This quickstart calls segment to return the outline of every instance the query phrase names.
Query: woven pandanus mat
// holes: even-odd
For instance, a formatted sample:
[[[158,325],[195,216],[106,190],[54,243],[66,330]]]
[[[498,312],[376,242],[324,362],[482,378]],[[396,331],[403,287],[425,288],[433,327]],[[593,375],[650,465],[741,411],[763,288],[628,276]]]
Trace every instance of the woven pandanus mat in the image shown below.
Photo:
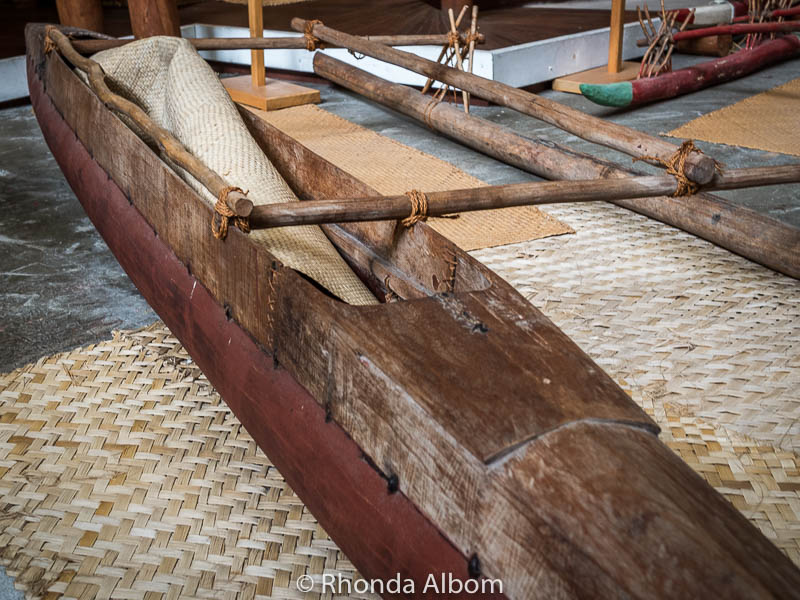
[[[800,452],[800,283],[669,226],[607,203],[549,206],[551,213],[572,223],[577,235],[540,240],[472,253],[506,279],[559,326],[638,400],[649,397],[686,407],[692,415],[775,448]]]
[[[800,103],[800,77],[782,85],[749,97],[741,101],[698,117],[669,132],[668,136],[692,139],[800,156],[800,119],[796,115],[797,108]],[[779,127],[775,126],[775,115],[793,115],[793,117],[781,119]]]
[[[627,210],[605,203],[552,205],[547,211],[573,225],[577,235],[539,240],[471,253],[506,279],[568,334],[662,426],[661,439],[749,518],[800,566],[800,470],[800,283],[755,264],[703,240]]]
[[[235,418],[166,327],[159,323],[142,331],[117,333],[113,340],[50,357],[0,377],[0,562],[29,598],[117,598],[150,600],[176,598],[250,599],[257,598],[318,598],[320,594],[299,592],[294,584],[300,575],[341,574],[346,580],[357,576],[354,569]]]
[[[693,415],[683,407],[668,403],[656,403],[645,408],[662,428],[660,438],[665,443],[749,519],[798,566],[800,566],[800,468],[800,460],[794,452],[759,443],[745,436],[714,425]]]
[[[253,113],[295,139],[314,152],[384,195],[400,195],[413,189],[430,192],[481,187],[488,185],[449,163],[342,118],[314,105],[305,105],[282,110],[268,112],[250,109]],[[571,233],[571,227],[533,206],[522,206],[499,210],[489,210],[461,213],[458,219],[433,218],[428,221],[430,226],[463,249],[470,250]]]
[[[142,331],[116,333],[113,340],[48,358],[0,377],[0,562],[29,598],[318,598],[318,593],[300,594],[295,586],[298,576],[328,573],[349,579],[359,576],[236,420],[167,328],[159,323]],[[661,438],[751,520],[791,558],[800,565],[800,471],[795,453],[760,444],[694,417],[685,408],[660,401],[660,395],[638,395],[645,408],[663,429]]]

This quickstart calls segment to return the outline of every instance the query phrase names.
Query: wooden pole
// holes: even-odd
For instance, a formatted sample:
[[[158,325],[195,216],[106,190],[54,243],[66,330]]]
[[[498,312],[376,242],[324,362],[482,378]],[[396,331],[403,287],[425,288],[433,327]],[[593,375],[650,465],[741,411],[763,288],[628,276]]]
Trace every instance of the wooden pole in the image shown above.
[[[128,6],[133,34],[137,38],[143,38],[152,36],[163,35],[180,37],[180,24],[176,0],[128,0]]]
[[[431,99],[408,87],[391,83],[325,55],[317,54],[313,63],[316,73],[367,97],[395,109],[464,144],[507,163],[549,179],[567,179],[571,180],[605,178],[613,179],[629,177],[631,172],[615,165],[549,142],[523,137],[504,127],[464,113],[448,103],[439,103],[431,107]],[[682,229],[775,270],[800,279],[800,232],[795,228],[707,193],[701,193],[687,198],[656,197],[633,200],[617,200],[616,204]]]
[[[56,4],[59,20],[62,25],[86,29],[97,32],[103,32],[104,20],[101,0],[56,0]]]
[[[686,40],[676,43],[675,50],[677,53],[720,57],[727,56],[731,51],[733,44],[732,36],[728,35],[714,36],[692,40]]]
[[[248,19],[251,38],[262,38],[264,30],[263,23],[263,8],[261,0],[248,0]],[[261,49],[253,49],[251,52],[251,69],[252,83],[253,87],[260,87],[266,84],[264,57],[264,51]]]
[[[438,102],[410,87],[389,82],[327,55],[317,54],[313,61],[315,73],[333,82],[420,121],[429,127],[459,142],[500,160],[548,179],[591,179],[606,176],[610,171],[608,165],[600,163],[589,156],[536,138],[520,136],[507,128],[465,113],[452,104],[444,102]]]
[[[317,24],[313,29],[314,35],[327,42],[334,43],[377,59],[397,65],[446,83],[500,105],[506,106],[549,123],[584,139],[616,149],[636,157],[644,155],[658,156],[667,161],[678,149],[675,145],[635,130],[597,118],[553,101],[513,87],[441,65],[413,54],[372,42]],[[692,155],[687,160],[687,174],[694,181],[701,184],[707,183],[713,176],[715,167],[713,160],[706,156]],[[295,18],[292,22],[292,28],[303,31],[307,21]]]
[[[661,175],[614,179],[600,179],[564,182],[540,182],[445,191],[427,193],[427,216],[440,216],[454,213],[511,207],[576,202],[604,201],[669,195],[676,190],[676,179],[670,175]],[[392,196],[295,202],[254,206],[248,223],[252,229],[302,225],[404,219],[413,214],[409,196]],[[711,190],[725,190],[800,182],[800,163],[791,165],[737,169],[715,177],[704,189]]]
[[[297,37],[255,38],[248,37],[244,38],[186,38],[198,50],[294,49],[306,49],[306,43],[304,37]],[[421,34],[417,35],[365,36],[369,40],[390,46],[440,45],[448,42],[447,34]],[[96,52],[125,45],[134,41],[130,39],[78,39],[72,41],[74,48],[82,54],[92,54]],[[476,43],[481,43],[486,39],[480,35]]]
[[[609,46],[608,65],[608,72],[614,74],[619,73],[622,65],[622,53],[624,20],[625,0],[612,0]]]

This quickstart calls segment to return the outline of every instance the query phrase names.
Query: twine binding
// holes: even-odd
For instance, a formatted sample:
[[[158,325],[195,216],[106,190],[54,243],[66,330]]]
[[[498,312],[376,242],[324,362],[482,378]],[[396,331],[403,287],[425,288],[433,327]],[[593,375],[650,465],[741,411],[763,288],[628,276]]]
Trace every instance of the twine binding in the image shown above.
[[[411,205],[411,214],[400,222],[406,227],[409,228],[413,226],[418,222],[427,220],[428,202],[426,195],[418,190],[412,190],[404,194],[409,198]]]
[[[468,47],[473,42],[477,44],[480,38],[481,34],[476,31],[474,33],[470,30],[467,34],[465,38],[464,43],[465,47]]]
[[[439,94],[438,90],[431,98],[430,100],[423,110],[423,119],[430,129],[435,130],[431,119],[433,111],[442,99]]]
[[[247,195],[238,187],[229,186],[222,189],[219,194],[214,208],[215,212],[211,225],[213,234],[215,238],[222,240],[226,239],[230,221],[245,234],[250,232],[249,220],[245,217],[237,216],[227,204],[227,198],[230,193],[235,191]]]
[[[692,152],[703,153],[700,149],[696,147],[693,140],[687,140],[678,148],[668,160],[655,156],[645,155],[637,158],[633,158],[633,162],[642,161],[650,161],[658,163],[666,168],[666,172],[676,178],[677,184],[673,197],[685,196],[694,194],[698,191],[700,186],[689,178],[685,173],[686,160]]]
[[[45,35],[43,48],[44,50],[44,54],[47,55],[52,51],[56,50],[57,46],[50,36],[50,32],[55,28],[51,25],[47,25],[45,29]]]
[[[313,35],[313,29],[318,24],[323,26],[322,20],[310,20],[305,23],[304,35],[307,50],[310,52],[314,51],[318,49],[323,49],[325,45],[320,39]]]

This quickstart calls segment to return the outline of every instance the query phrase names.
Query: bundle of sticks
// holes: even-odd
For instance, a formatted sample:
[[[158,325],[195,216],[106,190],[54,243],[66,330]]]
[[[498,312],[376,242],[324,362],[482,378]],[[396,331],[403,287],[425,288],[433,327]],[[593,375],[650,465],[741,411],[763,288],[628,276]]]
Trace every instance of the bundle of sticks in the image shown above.
[[[791,6],[793,0],[748,0],[747,14],[731,17],[728,23],[715,23],[710,26],[704,26],[687,29],[693,23],[696,9],[692,8],[680,10],[666,11],[662,0],[659,27],[655,27],[646,4],[643,8],[637,7],[637,13],[645,38],[637,40],[638,46],[647,48],[638,77],[650,77],[671,70],[670,57],[676,45],[681,42],[717,36],[745,36],[743,44],[737,47],[741,49],[752,49],[764,40],[764,34],[773,40],[777,34],[800,31],[800,21],[785,21],[786,18],[800,17],[800,6]]]
[[[453,64],[460,70],[465,71],[465,63],[468,63],[469,73],[473,72],[475,44],[479,37],[477,29],[478,5],[472,5],[472,12],[471,25],[466,39],[466,43],[460,44],[461,37],[458,29],[462,20],[468,9],[468,5],[464,5],[457,18],[454,18],[454,12],[452,8],[447,9],[450,23],[450,31],[448,35],[448,42],[443,46],[436,63],[447,65]],[[442,100],[446,95],[450,85],[444,84],[434,95],[434,100]],[[469,92],[462,90],[462,96],[465,112],[469,114]],[[421,92],[426,94],[434,82],[434,78],[428,78]]]

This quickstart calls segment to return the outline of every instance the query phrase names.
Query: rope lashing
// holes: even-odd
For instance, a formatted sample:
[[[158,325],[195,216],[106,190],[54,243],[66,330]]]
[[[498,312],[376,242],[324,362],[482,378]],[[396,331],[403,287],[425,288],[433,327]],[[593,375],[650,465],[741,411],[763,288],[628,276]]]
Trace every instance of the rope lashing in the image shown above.
[[[660,164],[666,168],[666,172],[676,178],[677,184],[673,197],[691,195],[695,193],[699,190],[699,185],[689,179],[685,172],[686,161],[688,157],[693,151],[702,154],[702,150],[696,147],[693,140],[687,140],[678,148],[668,160],[655,156],[643,156],[636,158],[632,158],[633,162],[642,161],[651,161]]]
[[[482,34],[476,31],[476,32],[469,31],[466,36],[464,43],[467,48],[471,42],[479,43]]]
[[[306,47],[309,52],[325,48],[324,43],[320,39],[313,35],[313,30],[316,24],[323,25],[322,20],[310,20],[306,22],[304,30],[304,36],[306,44]]]
[[[439,96],[439,90],[437,90],[423,110],[423,118],[428,127],[433,130],[435,129],[432,123],[431,119],[432,113],[438,104],[442,101],[443,95]]]
[[[404,194],[409,198],[411,206],[411,214],[400,222],[407,228],[414,226],[417,222],[427,220],[428,202],[426,195],[418,190],[412,190]]]
[[[50,36],[50,32],[55,29],[53,25],[48,25],[45,29],[45,34],[43,50],[45,55],[46,55],[55,50],[57,46]]]
[[[248,218],[237,216],[227,203],[227,197],[232,192],[238,192],[247,195],[239,187],[225,187],[220,192],[214,207],[215,215],[213,216],[211,226],[214,237],[223,241],[227,236],[230,221],[244,233],[250,233],[250,228]]]

